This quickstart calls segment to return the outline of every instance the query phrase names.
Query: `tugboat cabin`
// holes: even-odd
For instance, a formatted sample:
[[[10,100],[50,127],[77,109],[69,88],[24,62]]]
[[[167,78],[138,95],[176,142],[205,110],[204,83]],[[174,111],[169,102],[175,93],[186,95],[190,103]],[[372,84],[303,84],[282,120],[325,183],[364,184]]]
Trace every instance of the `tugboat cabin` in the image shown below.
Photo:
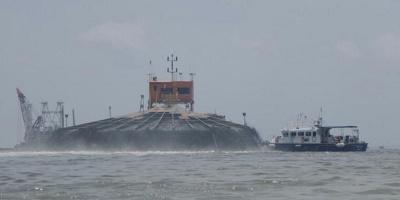
[[[308,128],[288,129],[283,129],[282,132],[282,136],[283,137],[277,136],[281,138],[277,140],[280,142],[287,143],[320,143],[321,139],[321,134],[319,134],[316,128],[312,127],[313,128]]]
[[[316,127],[297,128],[291,129],[282,129],[282,135],[275,138],[275,143],[281,143],[304,144],[311,144],[315,143],[322,144],[341,144],[341,143],[345,144],[358,143],[359,141],[359,131],[357,126],[328,126],[324,127],[320,126],[321,127],[316,126]],[[342,134],[338,135],[332,135],[331,132],[332,129],[338,129],[342,130]]]

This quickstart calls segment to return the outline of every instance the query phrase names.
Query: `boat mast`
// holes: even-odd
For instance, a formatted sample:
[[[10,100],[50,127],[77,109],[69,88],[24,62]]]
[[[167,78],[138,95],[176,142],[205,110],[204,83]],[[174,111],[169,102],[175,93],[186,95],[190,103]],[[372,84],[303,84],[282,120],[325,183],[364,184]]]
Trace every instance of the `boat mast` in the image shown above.
[[[323,124],[323,109],[324,108],[320,107],[320,110],[319,123],[321,127]]]

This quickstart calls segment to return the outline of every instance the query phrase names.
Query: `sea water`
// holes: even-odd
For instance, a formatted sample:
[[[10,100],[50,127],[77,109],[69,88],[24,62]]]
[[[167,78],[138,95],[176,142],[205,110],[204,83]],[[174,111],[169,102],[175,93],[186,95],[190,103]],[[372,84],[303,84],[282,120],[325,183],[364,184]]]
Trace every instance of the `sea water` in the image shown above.
[[[373,149],[366,152],[284,152],[264,150],[259,151],[226,152],[222,151],[136,152],[0,152],[0,199],[120,199],[230,199],[375,199],[400,199],[400,149]]]

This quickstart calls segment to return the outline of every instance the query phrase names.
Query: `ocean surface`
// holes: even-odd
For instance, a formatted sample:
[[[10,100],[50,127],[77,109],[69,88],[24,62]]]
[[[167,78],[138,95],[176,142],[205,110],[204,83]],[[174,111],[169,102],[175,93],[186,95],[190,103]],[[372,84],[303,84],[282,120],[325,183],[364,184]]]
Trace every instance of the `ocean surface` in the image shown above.
[[[212,151],[194,152],[77,152],[0,152],[0,199],[49,199],[53,200],[64,199],[165,199],[197,199],[201,200],[216,199],[346,199],[358,199],[362,200],[371,199],[400,200],[400,149],[373,149],[366,152],[337,153],[323,152],[314,153],[270,151],[266,150],[253,152],[216,152]]]

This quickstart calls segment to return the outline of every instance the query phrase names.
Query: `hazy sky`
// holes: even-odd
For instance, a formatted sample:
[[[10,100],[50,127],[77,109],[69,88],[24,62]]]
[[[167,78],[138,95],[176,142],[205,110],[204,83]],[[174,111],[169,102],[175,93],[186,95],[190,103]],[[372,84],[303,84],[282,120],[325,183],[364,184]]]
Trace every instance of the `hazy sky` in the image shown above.
[[[1,0],[0,8],[0,147],[13,146],[22,135],[22,120],[16,95],[15,87],[21,88],[39,113],[41,101],[48,101],[51,108],[55,107],[55,101],[64,100],[67,112],[75,108],[79,123],[105,118],[108,114],[108,105],[112,105],[114,115],[121,115],[139,110],[140,94],[147,94],[147,72],[156,72],[159,77],[166,79],[166,57],[172,52],[179,56],[178,66],[184,73],[197,72],[195,86],[196,112],[217,112],[236,122],[242,122],[241,112],[247,111],[249,123],[257,128],[264,139],[275,135],[301,112],[317,117],[320,106],[324,106],[326,122],[331,125],[355,124],[360,126],[362,138],[372,145],[400,146],[400,134],[398,126],[400,115],[400,1],[392,0],[327,1],[319,0],[268,1],[210,0],[192,1],[188,0],[132,1],[53,1],[36,1]],[[153,66],[147,65],[151,58]]]

